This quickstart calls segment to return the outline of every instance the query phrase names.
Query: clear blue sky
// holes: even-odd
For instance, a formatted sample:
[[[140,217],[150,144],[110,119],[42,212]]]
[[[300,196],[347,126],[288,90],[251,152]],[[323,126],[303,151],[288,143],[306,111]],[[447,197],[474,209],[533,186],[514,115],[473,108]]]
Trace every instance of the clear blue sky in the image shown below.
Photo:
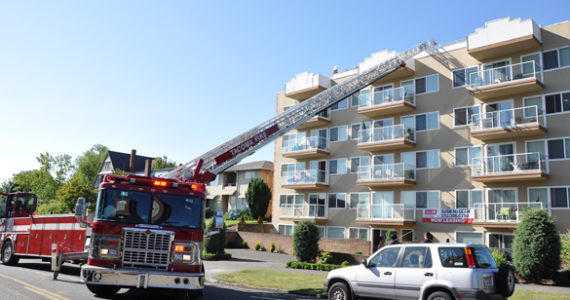
[[[506,16],[532,18],[539,24],[548,25],[566,20],[570,15],[570,1],[406,1],[140,1],[14,1],[2,0],[0,7],[0,182],[21,170],[37,168],[36,156],[45,151],[55,155],[65,153],[75,157],[96,144],[103,144],[116,151],[127,152],[136,148],[139,154],[150,156],[166,155],[177,162],[186,162],[275,115],[276,95],[295,74],[308,71],[329,75],[336,64],[341,69],[352,68],[372,53],[384,49],[403,50],[431,37],[442,44],[463,38],[486,21]],[[273,143],[251,156],[248,161],[262,159],[273,160]]]

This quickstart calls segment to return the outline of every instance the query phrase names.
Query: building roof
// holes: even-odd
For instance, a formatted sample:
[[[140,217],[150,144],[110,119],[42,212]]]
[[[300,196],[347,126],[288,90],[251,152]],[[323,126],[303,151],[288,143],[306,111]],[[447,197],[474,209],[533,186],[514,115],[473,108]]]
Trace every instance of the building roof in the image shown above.
[[[225,172],[245,171],[252,170],[269,170],[273,171],[274,166],[273,162],[267,161],[257,161],[253,162],[245,163],[233,166],[224,171]]]
[[[124,153],[107,150],[108,153],[114,170],[119,169],[128,172],[130,171],[129,165],[130,161],[130,153]],[[144,156],[136,155],[135,162],[135,172],[144,171],[145,167],[145,162],[147,159],[154,160],[154,157],[148,157]]]

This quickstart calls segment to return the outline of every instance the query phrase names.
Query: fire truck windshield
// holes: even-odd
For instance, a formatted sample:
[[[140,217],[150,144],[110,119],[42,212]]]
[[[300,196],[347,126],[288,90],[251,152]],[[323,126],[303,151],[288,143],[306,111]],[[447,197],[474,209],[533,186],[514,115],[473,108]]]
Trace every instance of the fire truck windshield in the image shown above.
[[[202,220],[202,199],[198,197],[189,195],[176,195],[135,191],[129,191],[114,189],[105,189],[100,191],[97,202],[96,215],[96,220],[101,220],[132,224],[150,224],[164,226],[170,226],[192,228],[201,228]]]

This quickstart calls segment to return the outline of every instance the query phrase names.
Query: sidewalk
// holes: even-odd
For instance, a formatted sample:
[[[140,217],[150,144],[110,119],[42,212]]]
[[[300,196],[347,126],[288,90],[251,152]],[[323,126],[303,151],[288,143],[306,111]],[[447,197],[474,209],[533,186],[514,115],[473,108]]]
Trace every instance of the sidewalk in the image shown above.
[[[329,272],[323,271],[316,271],[300,269],[292,269],[286,268],[286,262],[290,260],[296,260],[293,255],[250,250],[248,249],[226,249],[227,252],[232,254],[232,259],[225,261],[204,261],[206,272],[206,281],[212,283],[218,282],[212,278],[217,274],[233,272],[249,269],[261,269],[310,274],[321,275],[325,275]],[[564,293],[570,294],[570,287],[565,287],[531,284],[517,284],[515,290],[529,290],[545,292]]]

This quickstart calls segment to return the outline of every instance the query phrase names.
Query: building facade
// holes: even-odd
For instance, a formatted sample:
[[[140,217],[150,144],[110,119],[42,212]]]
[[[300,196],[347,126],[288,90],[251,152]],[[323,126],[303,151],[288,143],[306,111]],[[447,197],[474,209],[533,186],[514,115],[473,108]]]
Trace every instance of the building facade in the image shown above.
[[[245,163],[233,166],[218,175],[215,180],[209,183],[206,188],[207,204],[212,210],[226,212],[233,209],[243,209],[248,207],[245,197],[249,182],[255,178],[259,178],[266,182],[273,192],[273,170],[274,166],[272,162],[266,161],[257,161],[255,162]],[[272,200],[270,203],[266,217],[270,217],[272,210]]]
[[[424,232],[430,231],[438,241],[483,243],[491,247],[510,249],[523,211],[529,209],[543,209],[554,217],[558,231],[565,233],[570,227],[570,178],[567,174],[570,164],[570,21],[542,27],[531,20],[504,18],[488,22],[462,40],[443,46],[435,53],[421,53],[407,62],[405,66],[345,99],[276,141],[275,156],[273,223],[281,234],[289,235],[298,221],[309,219],[317,222],[322,238],[367,239],[374,251],[380,237],[394,227],[403,241],[421,241]],[[296,75],[277,96],[277,114],[393,56],[395,52],[381,51],[366,59],[355,68],[326,76],[307,72]],[[441,214],[445,208],[468,215],[460,220],[430,219],[429,213]],[[473,223],[461,224],[471,218]]]

